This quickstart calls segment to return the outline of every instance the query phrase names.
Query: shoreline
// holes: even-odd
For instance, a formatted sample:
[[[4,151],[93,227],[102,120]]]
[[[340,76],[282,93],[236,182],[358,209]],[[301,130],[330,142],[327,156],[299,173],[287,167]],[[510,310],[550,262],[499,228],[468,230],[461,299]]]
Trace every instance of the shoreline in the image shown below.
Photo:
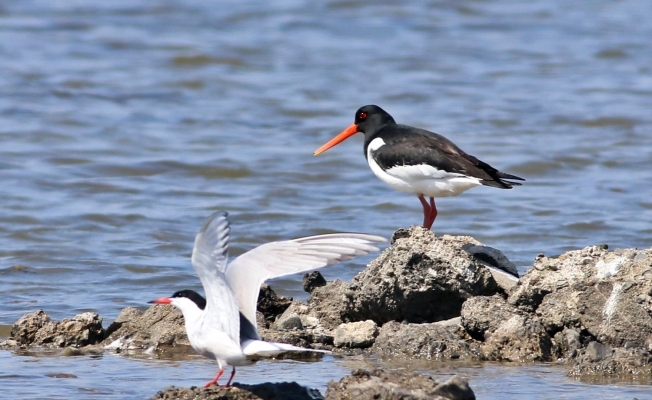
[[[258,322],[263,339],[328,350],[338,354],[442,361],[550,363],[567,366],[568,375],[577,377],[652,376],[652,250],[618,249],[611,251],[604,245],[586,247],[549,258],[541,254],[518,281],[500,278],[511,274],[512,265],[502,253],[465,236],[436,236],[420,227],[398,230],[387,248],[349,283],[336,280],[327,282],[317,273],[306,274],[303,286],[312,294],[306,303],[277,296],[267,285],[260,290]],[[89,313],[55,322],[41,312],[27,314],[14,325],[11,338],[2,342],[0,348],[8,350],[43,347],[119,353],[164,352],[188,345],[181,314],[171,306],[156,306],[144,312],[128,307],[104,330],[100,315]]]

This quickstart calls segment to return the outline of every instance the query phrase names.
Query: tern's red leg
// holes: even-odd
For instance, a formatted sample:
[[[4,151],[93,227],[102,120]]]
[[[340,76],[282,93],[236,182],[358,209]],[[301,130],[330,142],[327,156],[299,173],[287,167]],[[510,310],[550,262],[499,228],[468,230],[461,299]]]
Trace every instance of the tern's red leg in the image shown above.
[[[211,385],[215,385],[218,384],[218,381],[224,371],[223,368],[220,368],[215,378],[211,381],[207,383],[204,387],[207,388],[211,386]]]
[[[427,228],[425,229],[430,229],[430,226],[428,226],[431,210],[429,205],[427,201],[421,193],[418,197],[422,205],[424,214],[424,219],[423,226]]]
[[[232,381],[234,377],[236,372],[236,368],[234,366],[230,377],[228,381],[224,387],[228,387],[230,386]]]
[[[427,229],[431,229],[432,226],[438,214],[437,209],[435,203],[434,197],[430,197],[429,213],[427,222],[428,223],[424,222],[424,227]]]

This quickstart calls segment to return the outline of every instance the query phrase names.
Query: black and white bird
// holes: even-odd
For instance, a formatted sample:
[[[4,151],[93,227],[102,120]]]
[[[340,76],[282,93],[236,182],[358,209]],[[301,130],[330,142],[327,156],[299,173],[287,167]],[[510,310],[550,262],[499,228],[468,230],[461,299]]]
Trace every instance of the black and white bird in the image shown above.
[[[354,233],[335,233],[267,243],[240,256],[227,265],[230,228],[227,212],[217,212],[210,216],[196,237],[191,259],[193,267],[198,275],[204,290],[206,298],[191,290],[178,291],[171,296],[157,299],[150,302],[156,304],[170,304],[180,309],[183,314],[189,342],[195,351],[204,356],[217,361],[219,368],[217,376],[205,386],[216,385],[226,366],[234,366],[226,386],[230,385],[235,373],[235,366],[250,365],[262,357],[270,357],[287,351],[309,351],[330,353],[326,351],[303,348],[287,344],[262,341],[258,333],[256,321],[256,308],[260,285],[266,280],[328,266],[379,250],[376,245],[386,240],[380,236]]]
[[[424,215],[423,227],[430,229],[437,215],[435,198],[442,197],[456,196],[471,188],[481,185],[505,189],[509,189],[522,184],[511,180],[525,181],[525,179],[499,171],[488,164],[466,153],[445,137],[429,131],[396,123],[392,116],[376,105],[367,105],[357,110],[354,123],[335,137],[315,151],[314,156],[323,153],[356,133],[361,132],[365,135],[364,146],[364,154],[373,173],[381,180],[396,190],[416,194],[422,204]]]

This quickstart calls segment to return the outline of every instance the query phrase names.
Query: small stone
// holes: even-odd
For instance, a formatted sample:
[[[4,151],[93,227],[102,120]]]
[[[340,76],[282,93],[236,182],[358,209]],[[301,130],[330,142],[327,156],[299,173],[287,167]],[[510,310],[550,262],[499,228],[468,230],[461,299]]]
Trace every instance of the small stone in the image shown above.
[[[334,345],[337,347],[364,348],[369,347],[373,344],[379,332],[378,327],[374,321],[370,320],[365,321],[341,324],[335,329],[334,336]]]
[[[274,328],[278,330],[292,330],[294,329],[303,330],[303,325],[300,318],[298,314],[293,313],[285,318],[279,318],[274,324]]]
[[[306,273],[303,277],[303,287],[306,292],[310,293],[317,287],[321,287],[326,285],[326,281],[319,271],[312,271],[314,272]]]
[[[633,283],[631,282],[624,282],[622,286],[622,291],[626,291],[630,289],[633,285]]]
[[[263,284],[260,289],[257,304],[257,311],[262,312],[267,322],[271,323],[289,307],[292,302],[292,298],[277,295],[268,284]]]
[[[588,344],[584,354],[592,361],[595,362],[603,360],[612,355],[613,351],[611,348],[601,343],[593,341]]]

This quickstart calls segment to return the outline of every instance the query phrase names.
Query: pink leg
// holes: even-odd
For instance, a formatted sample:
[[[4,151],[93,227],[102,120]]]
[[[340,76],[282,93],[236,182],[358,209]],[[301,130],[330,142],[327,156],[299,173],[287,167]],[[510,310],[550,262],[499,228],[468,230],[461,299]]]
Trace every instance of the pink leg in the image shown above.
[[[437,210],[435,203],[434,197],[430,197],[429,213],[427,222],[428,223],[424,222],[424,227],[427,229],[431,229],[432,226],[436,218],[438,213]],[[424,201],[425,203],[425,198]]]
[[[204,387],[207,388],[211,386],[211,385],[215,385],[219,383],[218,382],[219,379],[222,375],[224,371],[223,368],[219,368],[221,369],[219,370],[216,377],[211,381],[207,383]]]
[[[424,219],[423,226],[427,228],[425,229],[430,229],[430,226],[428,226],[431,210],[429,205],[428,203],[422,194],[421,193],[418,197],[422,205],[424,214]]]
[[[224,387],[228,387],[230,386],[232,381],[234,377],[236,372],[236,368],[234,366],[230,377],[228,381]]]

